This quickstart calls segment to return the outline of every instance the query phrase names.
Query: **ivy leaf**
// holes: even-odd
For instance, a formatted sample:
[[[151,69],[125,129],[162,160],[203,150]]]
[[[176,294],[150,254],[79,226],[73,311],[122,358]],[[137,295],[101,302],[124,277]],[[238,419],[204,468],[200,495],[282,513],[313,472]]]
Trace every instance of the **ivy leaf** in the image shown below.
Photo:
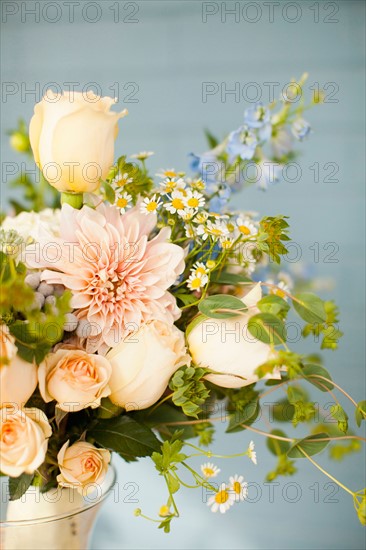
[[[98,420],[95,426],[87,432],[88,436],[93,439],[103,447],[116,452],[126,461],[132,461],[139,457],[151,456],[153,452],[160,451],[161,443],[150,429],[143,425],[137,422],[129,416],[125,415],[106,420]]]
[[[283,321],[279,318],[269,313],[260,313],[250,318],[248,325],[249,332],[257,339],[267,344],[279,345],[286,341],[286,330]]]
[[[360,404],[359,402],[355,411],[355,419],[358,427],[362,426],[361,425],[362,420],[365,420],[366,418],[366,401],[361,401]]]
[[[310,457],[322,451],[329,443],[329,441],[318,441],[316,440],[327,438],[329,434],[325,433],[320,433],[311,435],[301,440],[299,440],[291,447],[287,453],[288,458],[306,458],[304,454],[301,451],[302,448]]]
[[[324,323],[327,319],[324,303],[319,297],[312,293],[306,293],[301,293],[294,296],[293,304],[294,308],[300,317],[305,321],[312,324],[315,323]]]
[[[199,303],[198,308],[201,313],[210,318],[214,318],[223,319],[237,316],[239,311],[243,312],[247,311],[247,307],[240,299],[230,295],[222,294],[216,294],[218,295],[213,295],[206,298]]]
[[[344,410],[340,404],[336,404],[331,407],[330,412],[332,416],[335,420],[337,420],[339,430],[346,434],[347,434],[348,428],[348,417]]]
[[[156,468],[161,474],[165,474],[171,469],[175,469],[175,465],[184,461],[188,457],[181,452],[184,442],[180,440],[174,440],[173,442],[165,441],[161,446],[161,452],[154,452],[151,457],[154,463]]]
[[[308,381],[322,391],[326,392],[335,388],[331,381],[331,377],[328,371],[323,367],[319,365],[315,364],[308,364],[304,366],[302,372]],[[327,380],[317,378],[317,376],[321,376]]]
[[[34,474],[23,474],[16,478],[10,477],[9,480],[9,500],[14,501],[20,499],[30,486],[32,481],[34,477]]]

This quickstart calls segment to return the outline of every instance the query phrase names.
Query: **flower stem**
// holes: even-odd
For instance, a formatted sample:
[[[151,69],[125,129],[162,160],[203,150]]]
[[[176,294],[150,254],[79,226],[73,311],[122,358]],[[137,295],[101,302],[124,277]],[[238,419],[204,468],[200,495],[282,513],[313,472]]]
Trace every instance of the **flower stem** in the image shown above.
[[[62,192],[61,195],[61,204],[68,204],[74,208],[75,209],[80,209],[83,205],[83,193],[72,193]]]
[[[354,497],[355,493],[348,488],[326,471],[305,452],[302,447],[298,445],[298,448],[310,462],[324,474],[339,486]]]

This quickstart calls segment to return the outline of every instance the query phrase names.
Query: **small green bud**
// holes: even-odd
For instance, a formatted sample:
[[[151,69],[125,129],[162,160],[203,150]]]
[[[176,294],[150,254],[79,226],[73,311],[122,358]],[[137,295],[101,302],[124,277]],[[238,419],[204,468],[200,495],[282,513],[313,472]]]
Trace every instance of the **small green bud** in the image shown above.
[[[28,136],[18,131],[16,131],[11,134],[10,139],[10,144],[13,149],[18,152],[22,153],[27,152],[30,148],[30,142]]]

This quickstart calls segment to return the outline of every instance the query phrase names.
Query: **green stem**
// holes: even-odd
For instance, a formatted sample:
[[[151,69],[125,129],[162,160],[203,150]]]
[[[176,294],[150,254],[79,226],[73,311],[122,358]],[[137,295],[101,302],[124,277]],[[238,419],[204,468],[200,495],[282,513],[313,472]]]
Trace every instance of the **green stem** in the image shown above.
[[[301,447],[302,446],[298,446],[298,448],[310,462],[324,474],[343,489],[354,497],[355,493],[348,488],[330,474],[325,470],[307,454]]]
[[[62,192],[61,195],[61,204],[68,204],[74,208],[75,209],[80,209],[83,205],[83,193],[72,193]]]

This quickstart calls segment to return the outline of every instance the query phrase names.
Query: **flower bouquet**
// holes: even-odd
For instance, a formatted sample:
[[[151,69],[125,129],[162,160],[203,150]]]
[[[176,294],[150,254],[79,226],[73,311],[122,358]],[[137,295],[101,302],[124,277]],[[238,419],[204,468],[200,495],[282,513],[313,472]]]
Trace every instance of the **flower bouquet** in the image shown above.
[[[265,436],[277,463],[266,480],[296,473],[295,460],[305,458],[351,495],[361,523],[365,523],[365,491],[351,491],[319,465],[312,457],[328,446],[335,459],[360,448],[360,437],[348,427],[348,415],[337,398],[338,391],[348,398],[358,427],[365,418],[365,402],[357,403],[331,377],[318,354],[306,355],[291,350],[287,319],[298,329],[296,340],[310,337],[324,349],[336,350],[340,336],[337,306],[312,293],[312,281],[296,280],[294,275],[278,268],[288,252],[289,226],[285,215],[263,217],[229,208],[229,200],[236,191],[254,183],[262,190],[279,180],[284,167],[297,156],[293,144],[300,143],[312,132],[303,111],[323,101],[319,92],[307,104],[301,94],[306,75],[286,89],[288,94],[267,106],[260,104],[247,108],[240,126],[221,142],[208,132],[209,150],[201,155],[190,154],[191,175],[172,169],[163,169],[153,178],[147,167],[152,151],[121,157],[113,164],[118,122],[128,111],[112,112],[113,99],[82,93],[48,93],[35,107],[28,134],[24,122],[10,134],[13,148],[33,157],[40,170],[37,182],[23,174],[12,183],[25,191],[26,204],[11,200],[14,212],[3,220],[1,235],[1,473],[8,477],[11,505],[25,506],[23,495],[35,487],[43,495],[57,488],[85,497],[105,480],[113,452],[129,462],[149,455],[165,485],[154,520],[167,533],[178,512],[177,494],[181,486],[206,489],[210,510],[223,513],[247,498],[246,458],[257,462],[254,437]],[[211,451],[216,422],[227,420],[227,433],[243,431],[243,471],[221,482],[215,458],[226,458]],[[276,428],[266,432],[256,427],[264,397],[274,397],[280,387],[280,397],[271,404],[272,421],[287,422],[292,435]],[[308,391],[312,388],[330,394],[333,401],[327,421]],[[194,469],[189,458],[202,456],[201,469]],[[302,435],[292,432],[303,425]],[[147,517],[139,508],[135,514]]]

